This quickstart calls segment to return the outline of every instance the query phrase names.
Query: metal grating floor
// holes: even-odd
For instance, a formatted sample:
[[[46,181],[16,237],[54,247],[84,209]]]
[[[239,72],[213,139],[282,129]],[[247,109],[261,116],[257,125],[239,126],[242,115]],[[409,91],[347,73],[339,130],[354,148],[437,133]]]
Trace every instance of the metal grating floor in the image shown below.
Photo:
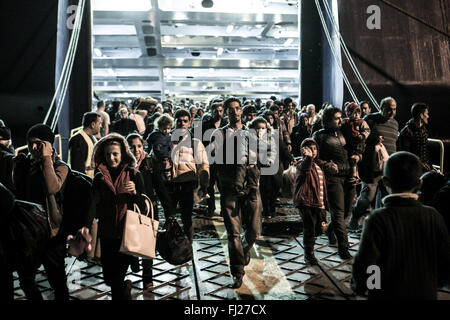
[[[196,232],[193,244],[194,250],[194,260],[181,266],[173,266],[158,257],[154,260],[153,271],[153,287],[143,291],[141,272],[133,273],[130,268],[126,278],[132,281],[132,296],[134,300],[362,300],[364,297],[354,296],[350,288],[351,268],[352,259],[344,261],[337,254],[337,247],[329,245],[326,236],[316,238],[315,253],[320,266],[307,266],[303,260],[302,234],[291,234],[275,236],[263,234],[257,241],[252,250],[250,264],[245,267],[245,274],[241,288],[231,289],[232,280],[228,268],[228,254],[226,233],[222,218],[217,214],[212,217],[204,216],[202,207],[197,207],[193,220]],[[70,296],[74,300],[111,300],[110,288],[103,281],[101,264],[95,261],[79,261],[72,257],[66,257],[66,267]],[[286,200],[277,207],[278,220],[285,218],[291,222],[299,218],[287,199],[282,200]],[[46,300],[54,299],[44,271],[41,266],[36,278],[38,285]],[[357,233],[349,233],[350,251],[353,256],[358,249],[359,238]],[[17,300],[26,299],[20,288],[16,273],[14,274],[15,296]],[[439,291],[439,299],[450,300],[450,288]]]

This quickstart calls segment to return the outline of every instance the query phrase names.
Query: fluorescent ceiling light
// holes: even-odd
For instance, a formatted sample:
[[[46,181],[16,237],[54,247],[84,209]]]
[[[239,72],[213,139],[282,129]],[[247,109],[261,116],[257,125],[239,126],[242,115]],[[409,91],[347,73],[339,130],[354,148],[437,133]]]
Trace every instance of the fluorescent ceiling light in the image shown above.
[[[176,34],[176,38],[177,36],[179,38],[185,36],[182,34]]]
[[[231,33],[233,31],[234,27],[233,25],[228,25],[227,29],[226,30],[227,33]]]
[[[176,49],[181,50],[185,48],[181,46],[180,47],[176,47]]]
[[[184,58],[177,58],[175,59],[179,62],[183,62],[184,60]]]
[[[164,43],[165,42],[170,42],[171,41],[171,37],[166,35],[167,36],[163,36]]]
[[[121,0],[93,0],[93,10],[96,11],[148,11],[152,8],[150,0],[129,0],[125,1]]]
[[[239,66],[242,67],[249,67],[250,65],[250,60],[248,59],[241,59],[239,63]]]
[[[222,48],[218,48],[217,51],[217,56],[223,55],[222,54],[224,49]]]
[[[121,89],[123,89],[125,87],[121,84],[120,84],[117,86]]]
[[[289,6],[285,0],[276,2],[271,1],[270,5],[265,6],[262,0],[217,0],[212,1],[213,5],[212,7],[203,7],[201,3],[207,0],[192,0],[188,1],[184,0],[158,0],[159,9],[163,11],[199,12],[246,13],[253,13],[257,12],[260,14],[285,14],[296,15],[298,14],[298,10],[296,6]],[[210,1],[207,2],[211,5]]]
[[[290,38],[286,40],[284,44],[284,46],[290,46],[288,45],[292,44],[293,40],[294,39]]]
[[[92,31],[93,35],[135,35],[137,34],[136,29],[134,25],[114,24],[95,24],[93,25],[93,29]]]
[[[94,48],[94,53],[95,53],[97,57],[101,57],[102,55],[102,51],[100,49],[96,48]]]

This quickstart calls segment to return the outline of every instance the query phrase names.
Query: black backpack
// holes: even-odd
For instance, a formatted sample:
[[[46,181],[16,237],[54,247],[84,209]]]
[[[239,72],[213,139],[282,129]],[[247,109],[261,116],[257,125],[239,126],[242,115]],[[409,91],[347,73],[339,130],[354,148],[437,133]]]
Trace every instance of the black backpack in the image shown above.
[[[13,210],[13,213],[7,225],[6,237],[2,237],[6,242],[4,247],[8,249],[12,265],[15,267],[24,267],[24,264],[35,264],[37,260],[41,257],[47,246],[46,245],[50,238],[50,231],[46,213],[42,206],[29,202],[16,200]]]
[[[169,217],[165,223],[163,230],[159,231],[157,237],[156,248],[159,253],[164,260],[173,265],[181,265],[191,260],[193,256],[192,244],[186,236],[177,221],[175,217]]]
[[[95,206],[92,189],[92,179],[85,174],[69,168],[69,170],[62,193],[62,207],[63,211],[62,226],[62,232],[66,235],[75,235],[80,228],[85,227],[90,228],[95,214]]]

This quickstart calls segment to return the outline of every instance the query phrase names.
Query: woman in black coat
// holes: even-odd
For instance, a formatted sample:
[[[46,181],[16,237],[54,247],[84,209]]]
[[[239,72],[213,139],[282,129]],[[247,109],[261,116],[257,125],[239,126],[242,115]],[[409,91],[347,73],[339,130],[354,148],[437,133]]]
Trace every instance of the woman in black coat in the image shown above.
[[[141,194],[145,192],[144,182],[141,174],[136,168],[136,159],[129,150],[126,140],[120,135],[113,133],[101,139],[94,147],[93,160],[96,172],[92,186],[97,209],[96,215],[99,220],[98,225],[98,236],[101,240],[101,260],[104,278],[107,285],[111,286],[112,300],[131,300],[131,281],[125,281],[125,276],[129,266],[135,258],[119,252],[122,239],[126,210],[133,210],[134,204],[138,204],[142,213],[145,209],[145,201]]]

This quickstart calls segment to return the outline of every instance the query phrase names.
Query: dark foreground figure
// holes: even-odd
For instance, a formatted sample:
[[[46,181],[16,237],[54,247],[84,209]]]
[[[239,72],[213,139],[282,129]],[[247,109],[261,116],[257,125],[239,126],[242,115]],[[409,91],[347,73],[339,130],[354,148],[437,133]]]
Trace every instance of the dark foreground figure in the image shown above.
[[[383,199],[384,207],[373,211],[366,219],[358,252],[354,259],[352,285],[353,290],[359,294],[364,294],[368,289],[368,299],[436,299],[438,288],[449,283],[450,277],[450,238],[442,216],[433,207],[423,206],[418,200],[418,196],[415,192],[420,185],[421,163],[418,157],[408,152],[398,152],[390,156],[385,166],[383,180],[390,194]]]

